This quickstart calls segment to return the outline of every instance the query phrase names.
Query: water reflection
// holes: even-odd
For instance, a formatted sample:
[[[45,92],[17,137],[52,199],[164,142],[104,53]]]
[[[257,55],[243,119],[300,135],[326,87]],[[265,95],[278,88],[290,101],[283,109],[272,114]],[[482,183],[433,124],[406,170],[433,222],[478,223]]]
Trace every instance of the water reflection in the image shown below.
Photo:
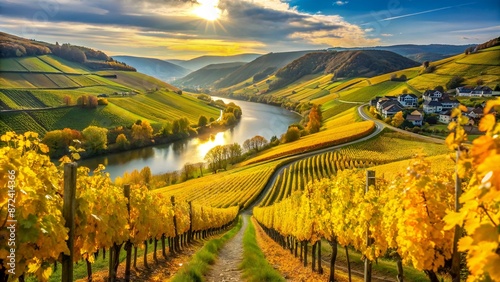
[[[112,178],[123,175],[124,171],[140,170],[145,166],[149,166],[154,174],[181,169],[184,164],[188,162],[193,163],[204,161],[204,157],[209,150],[218,145],[230,144],[236,142],[241,144],[247,139],[257,135],[263,136],[268,140],[273,136],[279,136],[285,132],[289,124],[296,122],[300,120],[300,116],[278,107],[255,103],[221,98],[226,103],[233,102],[237,104],[242,108],[243,114],[241,121],[233,129],[218,133],[213,136],[208,135],[197,138],[175,142],[171,144],[158,145],[153,147],[148,147],[91,159],[80,161],[80,165],[88,166],[93,170],[97,165],[101,163],[105,165]]]

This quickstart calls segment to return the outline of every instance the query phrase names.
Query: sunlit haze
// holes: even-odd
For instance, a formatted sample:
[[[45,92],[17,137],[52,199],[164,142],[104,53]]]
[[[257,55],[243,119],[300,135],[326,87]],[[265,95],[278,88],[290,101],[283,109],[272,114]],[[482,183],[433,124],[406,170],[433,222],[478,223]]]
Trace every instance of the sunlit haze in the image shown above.
[[[108,1],[94,0],[79,1],[73,0],[39,1],[1,0],[0,30],[23,37],[44,41],[77,44],[101,50],[110,55],[129,55],[169,59],[186,59],[204,55],[231,55],[243,53],[263,53],[297,50],[322,49],[335,46],[348,47],[407,44],[464,44],[481,43],[500,35],[500,2],[495,0],[477,1],[424,1],[402,0],[367,1],[354,0],[344,1],[272,0],[156,0],[132,1],[112,0]]]

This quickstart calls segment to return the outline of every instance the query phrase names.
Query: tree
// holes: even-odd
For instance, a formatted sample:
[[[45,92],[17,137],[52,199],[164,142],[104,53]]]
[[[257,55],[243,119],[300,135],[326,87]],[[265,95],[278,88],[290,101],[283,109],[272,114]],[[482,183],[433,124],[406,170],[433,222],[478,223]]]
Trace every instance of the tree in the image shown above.
[[[307,130],[311,133],[315,133],[319,131],[321,126],[321,118],[322,120],[320,109],[318,105],[313,105],[313,106],[310,111],[308,117],[309,119],[307,125]]]
[[[254,149],[258,152],[261,148],[265,146],[268,142],[265,138],[259,135],[252,137],[253,150]]]
[[[134,141],[135,142],[141,145],[142,145],[153,137],[153,129],[148,121],[144,120],[146,121],[141,121],[140,125],[136,124],[132,125],[132,137]]]
[[[207,160],[212,171],[215,172],[219,169],[226,168],[227,163],[226,162],[227,159],[226,154],[227,148],[224,147],[226,146],[218,145],[208,151],[208,152],[205,156],[205,160]]]
[[[159,136],[167,137],[168,135],[172,134],[173,126],[174,125],[170,122],[166,122],[162,127],[158,133]]]
[[[428,68],[430,64],[430,62],[428,61],[424,61],[422,66],[425,68]]]
[[[182,172],[183,175],[185,180],[188,180],[191,176],[191,175],[195,170],[196,169],[195,165],[192,164],[188,162],[189,163],[185,163],[183,167]]]
[[[67,147],[61,130],[53,130],[55,131],[50,131],[45,134],[43,140],[42,138],[42,143],[43,143],[49,147],[49,156],[53,158],[62,156],[66,153],[66,149]]]
[[[71,105],[72,101],[71,97],[69,95],[65,95],[63,98],[63,103],[67,106]]]
[[[117,136],[116,141],[115,141],[118,147],[119,148],[123,150],[127,148],[128,148],[129,144],[130,144],[125,135],[125,134],[122,133]]]
[[[148,186],[148,188],[151,181],[152,176],[151,169],[150,170],[149,166],[145,166],[140,172],[140,176],[142,180],[142,182]]]
[[[232,113],[224,113],[223,115],[223,119],[225,122],[225,124],[230,126],[236,124],[237,120],[234,114]]]
[[[86,150],[91,154],[95,154],[107,149],[107,134],[108,130],[107,129],[95,126],[89,126],[82,131],[83,136],[85,143]]]
[[[405,120],[403,116],[403,115],[402,111],[399,111],[399,112],[395,114],[392,120],[392,125],[395,127],[399,127]]]
[[[198,122],[198,126],[203,127],[207,125],[208,124],[208,120],[206,116],[202,115],[199,118]]]
[[[479,86],[484,85],[484,83],[483,79],[479,78],[478,80],[477,78],[476,84]]]
[[[298,140],[300,137],[300,132],[299,128],[295,126],[290,126],[284,136],[285,142],[292,142]]]
[[[98,104],[98,98],[95,96],[91,95],[89,96],[88,97],[88,103],[87,107],[90,108],[97,108]]]
[[[439,91],[443,93],[445,92],[445,90],[443,86],[439,85],[434,88],[435,91]]]
[[[172,129],[172,133],[175,134],[179,134],[181,132],[181,128],[180,121],[178,120],[174,120],[173,122]]]
[[[79,97],[78,97],[77,101],[77,105],[83,107],[87,107],[88,105],[88,97],[87,95],[83,95]]]
[[[228,148],[229,162],[232,164],[236,163],[241,156],[242,154],[242,148],[239,144],[235,142],[235,143],[229,145],[225,145],[229,147]]]
[[[447,89],[449,90],[454,89],[460,86],[464,80],[464,78],[459,76],[455,76],[451,78],[446,85]]]

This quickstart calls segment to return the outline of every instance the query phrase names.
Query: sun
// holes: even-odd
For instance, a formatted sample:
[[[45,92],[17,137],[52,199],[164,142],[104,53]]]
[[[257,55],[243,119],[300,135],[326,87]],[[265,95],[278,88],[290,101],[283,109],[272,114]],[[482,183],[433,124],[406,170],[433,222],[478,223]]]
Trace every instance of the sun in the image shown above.
[[[194,14],[199,17],[208,21],[214,21],[220,18],[221,14],[222,11],[218,8],[219,0],[199,0],[197,1],[199,5],[193,10],[193,14]]]

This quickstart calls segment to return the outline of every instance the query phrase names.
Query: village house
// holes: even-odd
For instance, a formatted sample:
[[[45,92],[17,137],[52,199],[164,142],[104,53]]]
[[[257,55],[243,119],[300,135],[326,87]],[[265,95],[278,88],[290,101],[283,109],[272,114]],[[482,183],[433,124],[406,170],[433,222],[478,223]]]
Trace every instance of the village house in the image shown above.
[[[397,97],[393,96],[384,96],[384,97],[379,99],[377,102],[376,107],[379,112],[381,112],[384,107],[386,107],[391,104],[398,104],[402,107],[398,101],[397,102]]]
[[[461,104],[458,101],[449,99],[447,96],[446,98],[444,98],[440,101],[439,101],[441,104],[443,109],[450,109],[458,107]]]
[[[438,119],[438,120],[440,123],[449,124],[452,118],[451,117],[451,110],[448,110],[440,112]]]
[[[404,110],[404,109],[400,103],[396,101],[385,102],[381,111],[381,113],[382,117],[385,118],[392,116],[399,112]]]
[[[414,111],[407,115],[406,119],[407,121],[412,123],[415,126],[422,126],[423,120],[423,115],[418,110],[414,110]]]
[[[437,90],[426,90],[423,95],[424,102],[425,101],[429,101],[427,102],[433,101],[437,101],[443,98],[443,93]]]
[[[414,108],[418,106],[418,98],[416,95],[412,94],[401,94],[397,98],[401,105],[406,108]]]
[[[426,114],[437,113],[443,111],[443,107],[441,103],[437,101],[425,101],[423,105],[423,110]]]
[[[467,111],[466,115],[473,119],[478,119],[482,117],[483,115],[483,108],[479,107],[475,107],[477,108],[468,108],[468,113]]]
[[[490,97],[493,95],[493,91],[490,87],[486,86],[477,86],[474,88],[470,86],[466,86],[462,87],[457,87],[456,90],[456,94],[457,96],[478,97]]]

